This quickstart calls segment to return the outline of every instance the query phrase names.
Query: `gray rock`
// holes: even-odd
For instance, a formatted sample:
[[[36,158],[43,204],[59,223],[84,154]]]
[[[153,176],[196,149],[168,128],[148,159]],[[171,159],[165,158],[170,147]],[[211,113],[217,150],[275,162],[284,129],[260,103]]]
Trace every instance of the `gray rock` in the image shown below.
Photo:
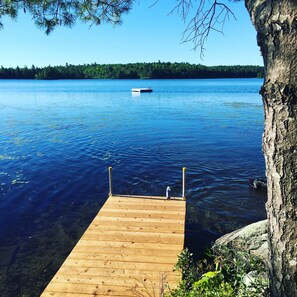
[[[269,281],[268,274],[264,272],[260,273],[256,271],[252,271],[247,274],[244,277],[242,282],[244,286],[241,290],[241,296],[258,297],[263,297],[267,296],[267,289],[269,285]]]
[[[225,246],[235,251],[245,251],[253,255],[258,257],[266,263],[268,263],[268,244],[267,237],[268,239],[267,230],[267,220],[263,220],[252,224],[227,234],[223,236],[216,240],[212,250],[216,251],[220,251],[220,246]]]

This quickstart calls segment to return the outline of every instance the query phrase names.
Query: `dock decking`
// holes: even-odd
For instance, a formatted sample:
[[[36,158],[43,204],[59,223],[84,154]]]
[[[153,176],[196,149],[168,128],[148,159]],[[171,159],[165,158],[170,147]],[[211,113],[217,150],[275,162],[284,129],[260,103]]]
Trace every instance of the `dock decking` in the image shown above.
[[[176,198],[168,199],[161,197],[110,195],[106,202],[45,290],[41,296],[46,297],[53,296],[57,297],[100,296],[161,296],[162,289],[167,283],[173,288],[182,276],[177,272],[173,272],[173,267],[177,261],[177,257],[184,247],[184,231],[186,204],[184,200]]]

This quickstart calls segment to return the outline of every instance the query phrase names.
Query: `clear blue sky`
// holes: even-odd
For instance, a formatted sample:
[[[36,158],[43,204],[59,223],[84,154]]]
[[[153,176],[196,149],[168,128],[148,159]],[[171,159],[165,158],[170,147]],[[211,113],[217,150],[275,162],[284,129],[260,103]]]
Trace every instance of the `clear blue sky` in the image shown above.
[[[125,16],[123,24],[117,27],[107,24],[89,28],[88,24],[77,23],[72,29],[66,28],[58,28],[48,36],[41,30],[36,27],[30,16],[20,13],[17,22],[4,18],[4,30],[0,30],[0,65],[6,67],[25,66],[29,67],[33,64],[37,66],[94,63],[102,64],[107,63],[153,62],[160,60],[164,62],[185,62],[208,65],[263,65],[262,57],[256,42],[256,34],[244,5],[244,1],[234,3],[226,1],[235,13],[237,20],[231,19],[225,23],[224,35],[213,31],[207,41],[205,55],[202,61],[198,51],[192,51],[193,43],[181,43],[181,37],[186,25],[177,15],[168,15],[176,1],[160,0],[152,7],[150,7],[156,0],[139,0],[129,14]]]

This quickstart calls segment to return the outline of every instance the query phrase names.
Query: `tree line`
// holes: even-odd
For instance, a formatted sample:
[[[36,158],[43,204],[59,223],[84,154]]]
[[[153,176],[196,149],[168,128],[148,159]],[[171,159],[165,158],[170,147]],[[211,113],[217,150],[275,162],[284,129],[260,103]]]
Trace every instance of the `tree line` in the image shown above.
[[[226,66],[206,66],[199,64],[160,62],[152,63],[139,63],[117,64],[99,64],[95,63],[91,64],[77,65],[66,64],[65,66],[57,66],[35,67],[33,64],[30,69],[26,66],[13,68],[5,68],[1,65],[0,72],[0,79],[56,79],[179,79],[202,78],[249,78],[264,77],[264,72],[263,67],[259,66],[244,65]]]

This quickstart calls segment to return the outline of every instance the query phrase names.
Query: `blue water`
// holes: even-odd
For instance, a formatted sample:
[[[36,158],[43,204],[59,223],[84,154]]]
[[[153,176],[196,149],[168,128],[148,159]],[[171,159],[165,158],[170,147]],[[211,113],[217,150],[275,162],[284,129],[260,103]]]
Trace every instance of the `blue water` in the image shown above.
[[[106,199],[108,191],[108,166],[113,166],[114,192],[122,194],[165,195],[165,188],[170,184],[174,196],[181,196],[181,168],[187,166],[187,245],[199,253],[207,243],[222,234],[265,217],[265,193],[257,193],[249,187],[249,177],[262,177],[266,174],[261,148],[261,137],[263,129],[263,109],[259,91],[262,79],[218,79],[214,80],[86,80],[42,81],[0,80],[0,296],[38,296],[56,271]],[[155,92],[138,95],[133,95],[130,88],[152,87]]]

